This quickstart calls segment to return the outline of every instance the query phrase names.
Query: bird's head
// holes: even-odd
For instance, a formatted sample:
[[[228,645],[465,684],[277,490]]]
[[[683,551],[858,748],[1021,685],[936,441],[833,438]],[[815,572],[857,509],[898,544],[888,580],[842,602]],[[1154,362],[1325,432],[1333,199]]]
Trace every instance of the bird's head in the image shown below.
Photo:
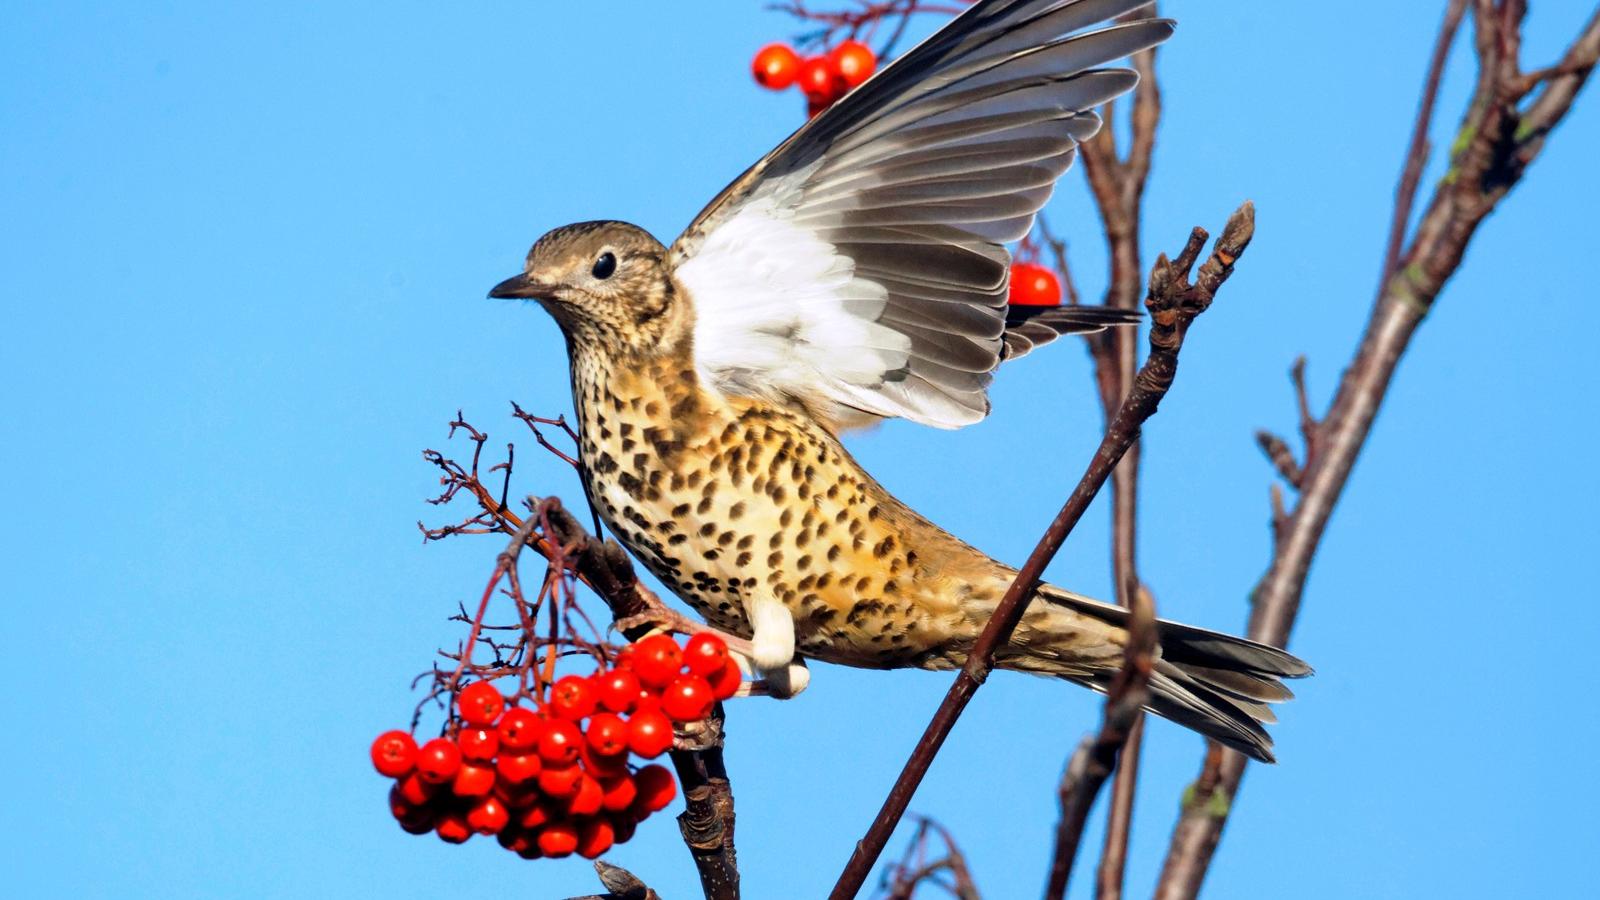
[[[616,221],[583,222],[554,229],[539,239],[528,253],[523,273],[497,284],[489,293],[490,298],[536,299],[550,312],[571,342],[619,356],[660,351],[687,331],[682,306],[667,261],[667,248],[638,226]]]

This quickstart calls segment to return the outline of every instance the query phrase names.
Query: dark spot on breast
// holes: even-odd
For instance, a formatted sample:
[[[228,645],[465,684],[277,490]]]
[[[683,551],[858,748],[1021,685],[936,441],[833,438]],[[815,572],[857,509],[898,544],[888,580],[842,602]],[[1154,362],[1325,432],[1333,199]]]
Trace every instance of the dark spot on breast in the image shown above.
[[[731,520],[737,520],[743,516],[746,508],[744,502],[740,501],[731,506],[728,512],[728,518]]]
[[[879,600],[859,600],[853,605],[847,617],[847,624],[857,624],[869,616],[883,609],[883,605]]]

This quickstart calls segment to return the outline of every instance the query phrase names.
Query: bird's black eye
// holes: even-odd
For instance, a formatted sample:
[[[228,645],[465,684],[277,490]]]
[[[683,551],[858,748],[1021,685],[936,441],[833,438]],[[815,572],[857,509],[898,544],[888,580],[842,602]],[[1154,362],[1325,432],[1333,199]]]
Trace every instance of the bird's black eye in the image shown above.
[[[593,276],[598,279],[607,279],[613,274],[616,268],[617,260],[612,252],[604,252],[596,259],[592,271]]]

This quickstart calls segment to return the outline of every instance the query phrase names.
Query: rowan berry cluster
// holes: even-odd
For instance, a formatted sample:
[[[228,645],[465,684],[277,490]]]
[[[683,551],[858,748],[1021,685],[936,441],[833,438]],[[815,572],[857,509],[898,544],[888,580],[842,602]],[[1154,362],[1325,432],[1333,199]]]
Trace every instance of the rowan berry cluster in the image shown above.
[[[759,85],[773,90],[783,90],[797,85],[807,98],[809,116],[815,116],[869,78],[877,67],[877,57],[869,47],[857,40],[845,40],[827,52],[819,55],[802,57],[789,45],[778,43],[768,45],[759,50],[752,62],[752,74]]]
[[[632,837],[638,823],[672,802],[678,791],[670,770],[658,764],[631,765],[630,756],[654,760],[673,746],[673,725],[707,718],[717,701],[733,696],[741,681],[741,671],[720,637],[698,632],[682,647],[670,635],[652,635],[625,649],[614,664],[586,676],[566,675],[530,706],[513,705],[488,681],[474,681],[454,693],[455,714],[444,735],[419,745],[408,731],[394,730],[380,735],[371,746],[371,760],[379,773],[396,780],[389,793],[390,810],[405,831],[415,834],[435,833],[444,841],[462,844],[474,834],[496,835],[501,845],[527,859],[579,855],[592,859]]]

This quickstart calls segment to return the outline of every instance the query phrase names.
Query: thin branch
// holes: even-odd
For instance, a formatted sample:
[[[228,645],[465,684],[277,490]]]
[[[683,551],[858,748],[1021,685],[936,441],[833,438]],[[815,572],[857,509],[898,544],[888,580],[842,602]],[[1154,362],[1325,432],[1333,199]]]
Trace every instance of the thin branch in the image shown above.
[[[1253,591],[1249,636],[1277,646],[1285,646],[1298,613],[1310,565],[1357,457],[1368,438],[1399,361],[1416,330],[1459,265],[1479,225],[1513,189],[1542,148],[1551,130],[1564,118],[1600,56],[1600,10],[1596,10],[1550,74],[1541,92],[1524,106],[1517,105],[1527,95],[1517,65],[1523,4],[1475,0],[1473,11],[1479,75],[1458,133],[1448,172],[1436,188],[1396,271],[1386,281],[1354,358],[1345,373],[1329,411],[1316,430],[1318,447],[1304,469],[1299,500],[1278,528],[1271,565]],[[1247,759],[1234,751],[1220,751],[1216,766],[1207,766],[1205,782],[1193,785],[1174,831],[1156,893],[1158,900],[1188,900],[1197,896],[1240,786]]]
[[[1045,895],[1046,900],[1060,900],[1064,897],[1087,817],[1104,783],[1112,773],[1133,731],[1142,720],[1141,713],[1149,695],[1148,685],[1158,641],[1153,601],[1148,590],[1134,589],[1123,664],[1109,687],[1101,727],[1097,734],[1085,737],[1072,756],[1063,774],[1059,789],[1062,813],[1056,829],[1054,850]]]
[[[1189,325],[1206,308],[1253,234],[1253,208],[1247,203],[1234,213],[1192,285],[1187,279],[1207,236],[1203,229],[1196,228],[1175,262],[1161,256],[1152,272],[1146,305],[1152,317],[1149,354],[1081,480],[1015,578],[976,641],[961,670],[910,757],[864,838],[859,843],[830,895],[835,900],[853,899],[864,883],[926,771],[970,699],[992,670],[994,654],[1009,638],[1028,605],[1045,569],[1125,452],[1137,438],[1143,423],[1153,414],[1175,378],[1178,356]]]
[[[1401,251],[1416,194],[1424,167],[1431,150],[1427,136],[1431,123],[1439,87],[1450,49],[1466,10],[1466,0],[1449,0],[1434,46],[1402,173],[1397,186],[1395,204],[1379,283],[1381,292],[1399,265]]]

